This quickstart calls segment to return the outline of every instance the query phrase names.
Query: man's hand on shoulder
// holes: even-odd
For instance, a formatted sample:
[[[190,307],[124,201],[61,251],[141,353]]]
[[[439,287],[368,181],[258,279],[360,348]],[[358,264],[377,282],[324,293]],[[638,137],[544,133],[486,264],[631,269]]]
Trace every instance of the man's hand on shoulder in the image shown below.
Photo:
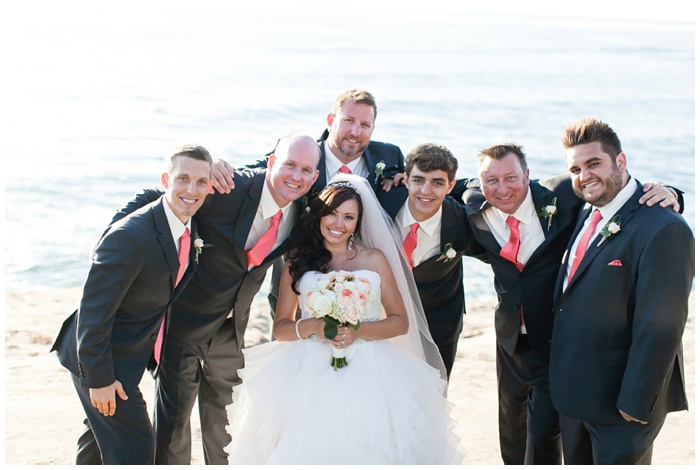
[[[680,212],[680,205],[676,191],[663,183],[659,182],[657,183],[645,183],[643,186],[644,195],[640,198],[639,203],[651,206],[658,204],[662,207],[671,206],[675,212]]]
[[[393,176],[393,178],[387,178],[382,181],[381,185],[384,191],[389,192],[392,187],[401,185],[406,183],[404,181],[406,177],[406,174],[402,172],[403,173],[398,173]]]
[[[215,190],[222,194],[227,194],[231,192],[231,190],[235,189],[235,185],[233,179],[234,169],[225,161],[220,159],[215,161],[212,170],[212,187],[209,191],[209,194],[214,194]]]

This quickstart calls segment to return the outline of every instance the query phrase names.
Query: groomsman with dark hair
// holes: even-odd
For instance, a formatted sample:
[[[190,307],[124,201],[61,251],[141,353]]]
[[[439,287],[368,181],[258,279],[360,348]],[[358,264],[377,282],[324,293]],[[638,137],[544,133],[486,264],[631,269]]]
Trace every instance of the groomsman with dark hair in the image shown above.
[[[406,171],[405,186],[394,187],[389,193],[382,192],[378,194],[379,201],[393,219],[404,240],[404,251],[412,269],[431,334],[438,347],[449,377],[455,360],[459,336],[462,330],[464,316],[466,312],[463,279],[464,278],[462,256],[472,256],[485,260],[484,250],[476,241],[469,228],[461,203],[448,196],[456,184],[455,178],[459,162],[446,147],[438,144],[427,143],[419,145],[410,151],[406,158]]]
[[[605,123],[588,117],[566,128],[562,139],[574,192],[587,203],[577,220],[556,280],[550,375],[551,393],[554,405],[562,416],[562,436],[565,463],[570,464],[651,464],[653,444],[669,412],[689,409],[684,386],[682,337],[688,314],[688,300],[694,276],[694,239],[692,231],[683,218],[669,209],[640,205],[636,202],[643,193],[641,184],[629,176],[627,159],[616,133]]]

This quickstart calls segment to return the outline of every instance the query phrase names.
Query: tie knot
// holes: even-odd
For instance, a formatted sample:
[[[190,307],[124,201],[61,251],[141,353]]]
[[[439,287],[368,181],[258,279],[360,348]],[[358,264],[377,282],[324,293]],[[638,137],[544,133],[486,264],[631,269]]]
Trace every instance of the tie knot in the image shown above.
[[[597,209],[595,209],[592,214],[591,220],[591,224],[597,224],[602,219],[602,215],[600,211]]]
[[[184,232],[183,233],[180,238],[182,240],[186,240],[190,238],[190,233],[189,228],[186,227]]]
[[[516,229],[518,226],[519,220],[513,216],[508,216],[506,220],[507,225],[509,226],[511,230]]]
[[[342,165],[339,170],[342,173],[347,174],[351,174],[351,170],[346,165]]]
[[[416,222],[410,225],[410,231],[412,234],[416,234],[419,227],[419,223],[417,222]]]
[[[283,214],[281,210],[280,210],[272,216],[271,219],[276,222],[280,221],[281,218]]]

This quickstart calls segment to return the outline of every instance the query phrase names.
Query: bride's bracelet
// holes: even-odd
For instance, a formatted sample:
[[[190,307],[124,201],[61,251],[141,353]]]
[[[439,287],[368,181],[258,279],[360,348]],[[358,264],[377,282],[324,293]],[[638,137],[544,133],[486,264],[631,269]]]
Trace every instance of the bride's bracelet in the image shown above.
[[[295,324],[295,329],[296,335],[300,340],[303,339],[301,335],[300,336],[299,327],[299,323],[300,323],[302,319],[298,319]]]

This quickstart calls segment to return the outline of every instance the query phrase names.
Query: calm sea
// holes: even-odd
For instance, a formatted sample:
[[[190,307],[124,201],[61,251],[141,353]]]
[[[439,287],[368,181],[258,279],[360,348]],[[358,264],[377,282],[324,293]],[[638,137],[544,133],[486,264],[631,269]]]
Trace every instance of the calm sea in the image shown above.
[[[158,184],[162,159],[177,144],[196,141],[236,166],[250,162],[269,150],[278,137],[294,130],[320,136],[333,99],[343,89],[356,87],[371,90],[380,106],[373,139],[398,144],[406,154],[416,143],[438,142],[448,146],[461,161],[459,176],[475,175],[474,157],[480,148],[502,141],[515,141],[525,146],[533,177],[546,177],[566,171],[559,137],[566,124],[590,114],[609,122],[620,135],[632,175],[644,181],[662,180],[686,191],[686,218],[693,227],[695,214],[694,132],[694,31],[692,22],[651,22],[477,15],[460,13],[378,9],[355,14],[338,7],[308,10],[281,7],[276,9],[154,7],[145,2],[137,7],[84,4],[78,12],[58,2],[35,10],[26,6],[10,17],[8,33],[13,39],[5,72],[6,117],[5,232],[5,288],[81,285],[87,272],[89,251],[117,209],[140,189]],[[494,296],[489,267],[466,259],[466,281],[469,298]]]

